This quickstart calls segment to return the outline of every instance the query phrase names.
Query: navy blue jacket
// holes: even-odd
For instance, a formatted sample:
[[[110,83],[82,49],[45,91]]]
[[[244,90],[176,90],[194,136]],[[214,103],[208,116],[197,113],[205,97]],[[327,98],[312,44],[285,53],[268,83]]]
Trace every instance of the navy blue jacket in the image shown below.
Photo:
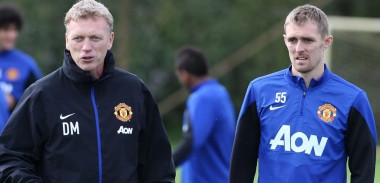
[[[146,87],[140,79],[134,75],[115,67],[112,52],[107,52],[103,74],[97,81],[88,73],[78,68],[66,50],[64,63],[62,67],[30,86],[25,92],[10,118],[0,137],[0,182],[52,182],[56,183],[111,182],[125,183],[140,182],[174,182],[175,171],[171,153],[171,148],[155,101]]]

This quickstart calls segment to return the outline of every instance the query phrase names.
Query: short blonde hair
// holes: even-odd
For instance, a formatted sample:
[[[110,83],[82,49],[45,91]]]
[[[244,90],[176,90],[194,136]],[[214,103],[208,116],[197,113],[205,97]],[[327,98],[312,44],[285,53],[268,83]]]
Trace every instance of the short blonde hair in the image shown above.
[[[284,26],[285,34],[286,32],[286,26],[291,23],[294,23],[298,25],[302,25],[307,22],[310,21],[316,23],[322,36],[326,36],[330,33],[328,31],[329,27],[328,23],[327,16],[323,11],[315,6],[307,4],[301,6],[299,6],[292,10],[288,15],[285,22]]]
[[[101,3],[94,0],[80,0],[70,8],[70,9],[66,14],[64,21],[64,24],[67,30],[67,25],[70,21],[74,20],[74,21],[78,19],[79,18],[100,17],[106,18],[105,19],[109,25],[111,32],[113,28],[113,17],[107,8]]]

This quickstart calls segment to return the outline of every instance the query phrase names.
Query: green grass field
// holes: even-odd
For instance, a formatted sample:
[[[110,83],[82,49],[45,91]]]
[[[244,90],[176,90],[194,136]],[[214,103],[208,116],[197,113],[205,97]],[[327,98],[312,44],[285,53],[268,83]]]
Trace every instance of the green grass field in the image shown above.
[[[376,162],[376,168],[375,179],[375,183],[380,183],[380,160],[379,158]],[[179,169],[177,169],[176,183],[181,183],[180,179],[181,175],[181,170]],[[348,181],[347,182],[349,183],[350,182],[349,179],[349,172],[347,175],[348,179],[347,177]],[[253,181],[256,183],[257,183],[257,180]]]

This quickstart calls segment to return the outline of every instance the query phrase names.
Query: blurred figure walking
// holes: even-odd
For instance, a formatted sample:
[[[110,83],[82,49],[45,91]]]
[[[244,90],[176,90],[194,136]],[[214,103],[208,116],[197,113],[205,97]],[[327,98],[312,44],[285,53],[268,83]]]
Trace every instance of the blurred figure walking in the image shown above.
[[[182,166],[182,183],[228,183],[228,175],[235,128],[235,114],[227,89],[216,80],[211,78],[208,74],[208,68],[206,59],[204,55],[199,49],[192,47],[184,47],[178,51],[175,61],[176,74],[181,84],[188,89],[191,94],[187,101],[183,119],[183,138],[181,143],[174,153],[174,157],[175,167]]]
[[[19,32],[22,28],[23,24],[21,13],[14,7],[10,5],[6,4],[0,4],[0,88],[5,92],[7,100],[9,110],[12,111],[17,103],[20,99],[25,89],[31,84],[41,77],[41,72],[40,72],[36,63],[32,57],[25,53],[15,48],[16,41],[18,37]]]

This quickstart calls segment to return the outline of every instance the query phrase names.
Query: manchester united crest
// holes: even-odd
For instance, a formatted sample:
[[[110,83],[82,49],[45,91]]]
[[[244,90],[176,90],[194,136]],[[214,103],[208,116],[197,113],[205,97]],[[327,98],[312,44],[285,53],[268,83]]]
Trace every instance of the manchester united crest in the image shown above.
[[[15,68],[11,68],[7,70],[6,73],[7,78],[11,81],[14,81],[18,79],[20,75],[19,71]]]
[[[116,107],[115,105],[114,111],[114,115],[115,113],[116,118],[123,122],[127,122],[128,121],[132,118],[133,112],[132,113],[132,108],[124,103],[119,103]]]
[[[327,122],[332,122],[335,118],[337,114],[336,112],[337,112],[336,108],[332,105],[330,104],[325,104],[321,106],[320,105],[317,112],[318,116],[322,121]]]

